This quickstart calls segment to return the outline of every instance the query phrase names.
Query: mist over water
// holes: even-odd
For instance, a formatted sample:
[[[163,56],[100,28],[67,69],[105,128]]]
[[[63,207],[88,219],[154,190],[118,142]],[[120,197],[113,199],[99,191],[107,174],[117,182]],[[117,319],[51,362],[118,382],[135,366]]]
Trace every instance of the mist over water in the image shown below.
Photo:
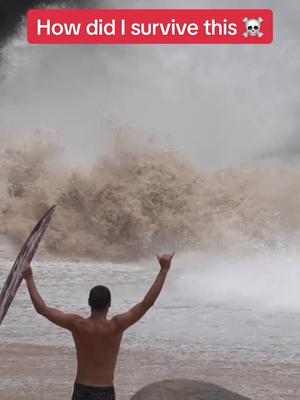
[[[298,314],[300,309],[300,298],[299,291],[300,271],[299,266],[300,258],[298,249],[288,247],[249,256],[245,253],[228,255],[220,254],[211,254],[195,252],[186,252],[177,256],[176,267],[176,274],[174,278],[174,286],[178,293],[184,293],[183,297],[191,303],[195,302],[212,306],[220,304],[230,309],[258,312],[280,315],[286,313]],[[177,302],[180,303],[180,297]]]
[[[294,17],[299,10],[299,3],[274,1],[272,5],[274,11],[283,17],[276,27],[276,42],[271,46],[142,46],[107,47],[73,46],[30,46],[26,44],[26,28],[22,25],[3,49],[0,88],[0,120],[2,203],[1,223],[4,231],[15,243],[20,243],[45,209],[54,203],[58,205],[57,212],[45,241],[47,251],[58,256],[114,261],[135,261],[166,249],[176,249],[201,272],[202,282],[191,291],[234,301],[233,294],[253,300],[265,295],[283,307],[298,307],[299,301],[294,289],[300,281],[297,265],[300,221],[300,197],[298,85],[299,79],[299,25]],[[169,1],[154,2],[109,1],[109,6],[170,7]],[[220,7],[217,1],[186,1],[184,7]],[[240,1],[227,1],[226,7],[241,7]],[[242,7],[262,7],[260,2],[252,2]],[[183,7],[182,1],[174,1],[171,7]],[[278,277],[268,284],[271,271]],[[255,284],[255,274],[261,277],[260,284]],[[249,285],[242,289],[240,283],[248,281]],[[291,251],[295,262],[288,263]],[[22,137],[22,141],[16,144],[13,139]],[[190,250],[197,254],[190,260]],[[31,138],[38,131],[38,138]]]
[[[68,149],[69,157],[81,160],[85,163],[97,157],[100,151],[105,152],[107,139],[103,125],[103,118],[117,119],[121,125],[133,126],[140,136],[157,135],[166,143],[200,166],[217,167],[229,164],[247,163],[259,158],[275,155],[288,157],[299,152],[298,129],[299,116],[297,109],[299,104],[297,86],[299,71],[299,27],[293,16],[298,14],[299,5],[295,0],[283,5],[280,1],[273,1],[271,7],[283,17],[282,23],[276,25],[276,42],[270,46],[49,46],[27,46],[25,27],[13,38],[3,51],[5,60],[2,70],[6,77],[1,84],[0,115],[3,135],[29,135],[36,129],[56,131]],[[119,2],[109,1],[110,6],[169,7],[169,2]],[[219,1],[194,2],[185,2],[185,6],[219,7]],[[240,2],[228,2],[228,7],[241,6]],[[172,6],[182,7],[182,2],[175,1]],[[250,7],[261,6],[259,2],[251,2]]]

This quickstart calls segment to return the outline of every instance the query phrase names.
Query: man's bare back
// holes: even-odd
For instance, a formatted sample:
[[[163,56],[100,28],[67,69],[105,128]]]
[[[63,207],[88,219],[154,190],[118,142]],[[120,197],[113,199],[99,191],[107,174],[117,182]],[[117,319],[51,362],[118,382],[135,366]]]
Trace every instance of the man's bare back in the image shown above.
[[[103,390],[113,388],[114,382],[114,374],[118,355],[123,334],[125,330],[142,318],[145,313],[153,306],[160,293],[171,265],[173,255],[166,255],[157,258],[161,268],[153,284],[142,301],[138,303],[128,311],[122,314],[117,315],[111,319],[107,318],[108,311],[110,306],[110,294],[109,289],[101,286],[97,286],[91,290],[89,301],[91,308],[91,314],[89,318],[84,318],[78,315],[65,313],[61,311],[47,306],[37,290],[30,265],[23,272],[23,276],[26,280],[30,296],[33,304],[37,312],[42,315],[55,324],[69,330],[73,336],[77,353],[77,372],[74,391],[72,399],[88,398],[88,396],[82,398],[79,392],[82,390],[88,392]],[[114,392],[108,397],[98,397],[103,398],[115,399]]]
[[[103,318],[96,316],[85,319],[78,316],[74,323],[74,327],[72,333],[76,347],[77,353],[77,371],[76,382],[90,386],[113,386],[114,380],[114,373],[118,354],[123,333],[117,324],[115,320],[107,320],[104,316]]]

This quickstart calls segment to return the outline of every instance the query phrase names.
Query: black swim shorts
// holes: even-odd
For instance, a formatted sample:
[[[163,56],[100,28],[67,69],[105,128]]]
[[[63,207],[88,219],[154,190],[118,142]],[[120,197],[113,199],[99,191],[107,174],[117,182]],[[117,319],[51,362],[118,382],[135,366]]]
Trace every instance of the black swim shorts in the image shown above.
[[[114,387],[93,387],[87,386],[80,384],[75,383],[74,388],[73,397],[72,395],[72,400],[115,400],[115,394]]]

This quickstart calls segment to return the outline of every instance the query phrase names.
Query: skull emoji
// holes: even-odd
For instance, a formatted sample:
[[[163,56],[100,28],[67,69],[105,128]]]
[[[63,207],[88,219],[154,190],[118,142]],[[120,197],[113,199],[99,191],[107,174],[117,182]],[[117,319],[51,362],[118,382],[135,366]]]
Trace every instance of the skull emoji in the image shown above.
[[[243,21],[244,22],[246,27],[246,31],[244,34],[245,37],[253,37],[257,36],[261,38],[264,35],[262,34],[264,33],[260,32],[262,21],[263,23],[263,18],[259,17],[258,19],[252,19],[244,18]]]

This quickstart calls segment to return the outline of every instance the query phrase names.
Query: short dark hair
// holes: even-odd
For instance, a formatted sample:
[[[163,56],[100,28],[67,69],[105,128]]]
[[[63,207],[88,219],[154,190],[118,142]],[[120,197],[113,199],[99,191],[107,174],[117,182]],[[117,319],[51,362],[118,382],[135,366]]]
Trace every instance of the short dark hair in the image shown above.
[[[91,308],[96,311],[103,311],[107,309],[110,306],[111,302],[111,295],[110,291],[107,287],[99,285],[90,290],[89,299],[88,301]]]

